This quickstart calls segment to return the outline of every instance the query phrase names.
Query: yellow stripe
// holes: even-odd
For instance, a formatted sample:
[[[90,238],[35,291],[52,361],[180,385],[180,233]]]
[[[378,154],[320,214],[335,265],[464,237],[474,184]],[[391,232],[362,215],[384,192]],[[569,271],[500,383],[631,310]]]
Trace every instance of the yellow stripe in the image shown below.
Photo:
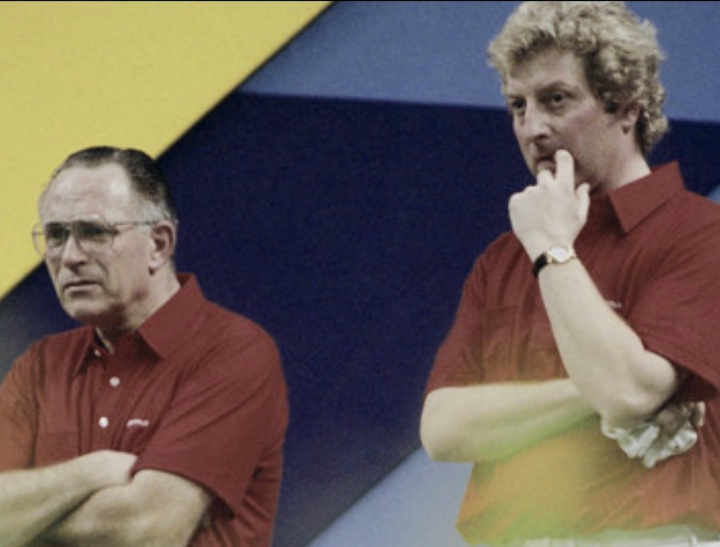
[[[222,2],[0,2],[0,165],[2,196],[0,207],[0,296],[4,295],[38,263],[28,235],[36,219],[36,199],[52,170],[70,152],[90,145],[105,144],[137,147],[157,156],[319,13],[332,2]]]

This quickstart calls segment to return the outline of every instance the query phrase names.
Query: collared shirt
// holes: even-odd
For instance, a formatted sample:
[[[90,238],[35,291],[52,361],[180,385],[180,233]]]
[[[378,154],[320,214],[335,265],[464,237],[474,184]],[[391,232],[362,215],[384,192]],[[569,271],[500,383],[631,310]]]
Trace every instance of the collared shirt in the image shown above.
[[[538,443],[503,461],[475,464],[457,526],[468,541],[493,543],[533,537],[576,537],[612,528],[634,529],[682,523],[696,524],[720,530],[720,488],[720,405],[715,398],[708,403],[708,411],[698,444],[685,455],[668,460],[649,470],[623,454],[617,444],[601,435],[599,419],[593,418],[556,437]],[[592,197],[588,220],[575,243],[576,251],[609,306],[635,330],[648,350],[659,354],[691,374],[675,396],[678,401],[709,400],[720,388],[720,206],[685,190],[677,163],[655,169],[651,175],[606,194]],[[467,280],[452,329],[440,348],[426,389],[496,382],[548,380],[567,377],[546,315],[530,260],[513,234],[507,233],[494,241],[476,263]]]
[[[277,504],[282,465],[282,445],[287,423],[287,396],[278,350],[269,335],[255,323],[206,300],[194,277],[181,275],[182,289],[138,329],[118,340],[112,353],[107,352],[90,326],[41,339],[17,360],[0,389],[0,470],[35,467],[59,462],[97,450],[110,449],[139,455],[133,473],[146,469],[162,470],[183,476],[205,487],[216,499],[212,526],[200,530],[192,546],[269,546]]]

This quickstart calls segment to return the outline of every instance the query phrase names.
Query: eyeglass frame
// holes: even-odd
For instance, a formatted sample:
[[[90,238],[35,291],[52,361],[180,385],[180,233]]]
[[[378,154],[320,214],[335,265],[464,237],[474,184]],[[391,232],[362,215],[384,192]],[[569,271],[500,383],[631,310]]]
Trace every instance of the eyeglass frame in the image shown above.
[[[52,221],[45,223],[37,223],[34,227],[31,233],[36,252],[43,258],[55,258],[61,255],[63,250],[71,236],[75,238],[76,243],[81,250],[87,254],[93,254],[93,251],[89,251],[82,246],[83,238],[78,236],[78,226],[82,223],[97,224],[102,226],[110,237],[109,242],[106,244],[107,248],[111,248],[116,237],[123,231],[122,226],[125,229],[130,229],[142,226],[154,226],[162,220],[129,221],[120,221],[110,222],[103,217],[98,215],[94,215],[87,218],[78,219],[64,222]],[[47,244],[46,227],[50,225],[59,225],[64,228],[65,234],[62,242],[54,247]],[[39,237],[43,239],[43,243],[38,244]],[[40,251],[43,246],[46,252]]]

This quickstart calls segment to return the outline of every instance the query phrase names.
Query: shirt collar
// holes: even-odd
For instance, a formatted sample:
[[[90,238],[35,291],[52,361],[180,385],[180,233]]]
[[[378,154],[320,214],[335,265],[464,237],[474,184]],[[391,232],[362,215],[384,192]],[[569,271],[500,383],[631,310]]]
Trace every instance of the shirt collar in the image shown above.
[[[184,339],[193,323],[196,319],[205,300],[204,296],[195,276],[188,274],[177,274],[181,286],[180,290],[176,293],[159,309],[143,323],[137,331],[126,335],[142,342],[160,358],[166,358],[177,345],[178,341]],[[81,354],[85,357],[80,360],[75,367],[74,375],[79,374],[95,351],[102,351],[103,346],[92,326],[85,326],[83,334],[85,351]],[[124,340],[120,343],[128,343]]]
[[[138,332],[151,349],[160,357],[164,358],[168,356],[177,345],[179,340],[183,340],[187,336],[191,326],[197,319],[205,299],[201,289],[195,277],[190,274],[178,274],[178,279],[181,285],[180,290],[176,293],[158,310],[140,326]]]
[[[678,162],[673,162],[652,168],[651,174],[610,192],[607,197],[624,232],[628,233],[678,192],[684,188],[684,184]]]

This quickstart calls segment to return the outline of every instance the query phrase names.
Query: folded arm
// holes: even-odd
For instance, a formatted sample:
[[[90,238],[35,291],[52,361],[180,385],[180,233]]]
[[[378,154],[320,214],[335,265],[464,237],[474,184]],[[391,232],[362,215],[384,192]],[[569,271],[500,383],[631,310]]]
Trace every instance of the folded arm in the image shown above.
[[[187,545],[203,519],[212,500],[211,495],[202,487],[182,477],[161,471],[145,470],[137,473],[129,484],[105,489],[96,493],[77,509],[55,524],[46,534],[46,538],[76,547],[103,545],[109,547],[121,546],[176,547]]]
[[[75,508],[95,493],[103,489],[126,483],[129,479],[129,472],[135,460],[133,455],[108,451],[99,451],[62,463],[47,467],[25,470],[0,472],[0,547],[12,547],[26,545],[34,540],[56,521]]]
[[[566,264],[549,266],[540,271],[538,278],[542,298],[562,360],[568,374],[591,406],[610,424],[625,427],[636,425],[652,416],[676,390],[683,379],[668,360],[645,349],[639,336],[607,304],[580,260],[572,260]],[[556,172],[542,171],[537,176],[538,183],[511,197],[509,208],[513,230],[527,253],[530,260],[534,260],[553,245],[573,245],[586,221],[589,207],[589,184],[576,185],[573,158],[567,151],[559,150],[555,154]]]
[[[541,440],[562,432],[595,414],[593,410],[585,401],[571,380],[561,379],[543,382],[521,383],[520,382],[439,388],[429,393],[426,399],[421,419],[421,439],[424,447],[432,459],[444,461],[475,461],[492,460],[505,457]]]
[[[588,401],[609,424],[625,427],[631,427],[653,416],[677,389],[683,378],[676,368],[665,358],[645,349],[639,336],[604,301],[582,264],[576,260],[564,265],[545,268],[540,274],[540,288],[556,341],[566,370]]]

